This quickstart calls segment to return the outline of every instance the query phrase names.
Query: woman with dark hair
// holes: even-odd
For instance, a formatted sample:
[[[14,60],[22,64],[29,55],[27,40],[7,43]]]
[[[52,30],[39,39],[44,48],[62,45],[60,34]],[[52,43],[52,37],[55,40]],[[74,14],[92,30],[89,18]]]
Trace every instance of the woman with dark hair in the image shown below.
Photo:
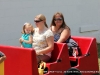
[[[67,43],[68,46],[74,46],[78,46],[78,45],[71,37],[71,33],[70,29],[66,24],[64,20],[64,17],[62,13],[58,12],[56,12],[53,16],[51,23],[50,28],[52,31],[54,35],[54,41],[60,43]],[[73,55],[74,57],[75,54],[78,55],[78,51],[74,49],[77,49],[74,47],[73,50],[72,56]]]
[[[56,42],[60,42],[61,43],[66,41],[67,43],[71,37],[70,29],[66,24],[64,20],[64,17],[62,13],[58,12],[54,14],[52,19],[51,26],[51,30],[53,31],[54,35],[54,41]]]

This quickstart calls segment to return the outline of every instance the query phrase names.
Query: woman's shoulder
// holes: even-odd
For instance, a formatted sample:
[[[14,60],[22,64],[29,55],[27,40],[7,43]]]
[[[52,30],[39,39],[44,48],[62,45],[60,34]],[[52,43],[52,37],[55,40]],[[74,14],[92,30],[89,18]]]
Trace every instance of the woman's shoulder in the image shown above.
[[[46,33],[54,33],[51,31],[52,30],[48,28],[45,32]]]
[[[66,25],[64,29],[66,29],[70,30],[71,29],[67,26]]]
[[[64,26],[66,27],[60,29],[61,33],[63,31],[70,31],[70,28],[68,26]]]
[[[45,35],[49,37],[49,36],[53,36],[53,32],[49,29],[48,28],[45,32]]]

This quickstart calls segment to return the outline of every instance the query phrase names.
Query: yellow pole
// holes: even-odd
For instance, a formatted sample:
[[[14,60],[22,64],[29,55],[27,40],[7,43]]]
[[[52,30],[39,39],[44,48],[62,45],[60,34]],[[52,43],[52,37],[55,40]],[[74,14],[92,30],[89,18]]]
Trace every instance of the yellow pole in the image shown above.
[[[0,75],[4,75],[4,62],[3,62],[1,63],[0,64]]]

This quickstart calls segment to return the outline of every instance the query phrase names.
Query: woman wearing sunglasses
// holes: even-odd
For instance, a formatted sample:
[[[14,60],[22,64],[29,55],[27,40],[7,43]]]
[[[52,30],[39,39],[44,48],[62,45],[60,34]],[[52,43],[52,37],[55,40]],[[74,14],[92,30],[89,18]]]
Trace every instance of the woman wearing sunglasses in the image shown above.
[[[53,33],[48,27],[46,23],[46,19],[44,15],[42,14],[40,14],[36,16],[34,20],[35,23],[37,27],[34,29],[33,42],[33,47],[36,52],[38,64],[41,60],[47,62],[50,58],[51,57],[51,53],[54,47],[54,38]]]
[[[78,46],[76,42],[71,38],[71,34],[70,29],[66,24],[64,20],[64,17],[62,13],[58,12],[56,12],[53,16],[51,23],[50,28],[54,34],[54,41],[60,43],[67,43],[68,46]],[[72,54],[73,54],[73,57],[75,55],[74,51],[75,52],[74,50]],[[76,51],[76,55],[78,55],[78,51]],[[76,48],[75,47],[75,49],[76,49]]]
[[[54,35],[54,41],[57,42],[61,43],[69,40],[71,34],[70,33],[70,29],[66,24],[64,20],[63,14],[59,12],[58,12],[54,14],[52,19],[51,26],[51,30],[53,31]]]

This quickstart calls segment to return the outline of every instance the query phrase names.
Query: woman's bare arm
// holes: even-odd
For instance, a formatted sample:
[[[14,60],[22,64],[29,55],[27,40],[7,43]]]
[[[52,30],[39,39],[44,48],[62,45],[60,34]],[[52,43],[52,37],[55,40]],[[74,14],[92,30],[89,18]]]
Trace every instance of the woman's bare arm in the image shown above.
[[[54,38],[55,37],[51,36],[46,39],[48,46],[49,47],[45,47],[47,48],[41,50],[37,50],[36,54],[38,55],[41,54],[45,54],[51,52],[54,48]]]
[[[70,34],[70,29],[69,28],[65,28],[62,32],[58,41],[56,42],[63,43],[64,42],[69,38]]]

